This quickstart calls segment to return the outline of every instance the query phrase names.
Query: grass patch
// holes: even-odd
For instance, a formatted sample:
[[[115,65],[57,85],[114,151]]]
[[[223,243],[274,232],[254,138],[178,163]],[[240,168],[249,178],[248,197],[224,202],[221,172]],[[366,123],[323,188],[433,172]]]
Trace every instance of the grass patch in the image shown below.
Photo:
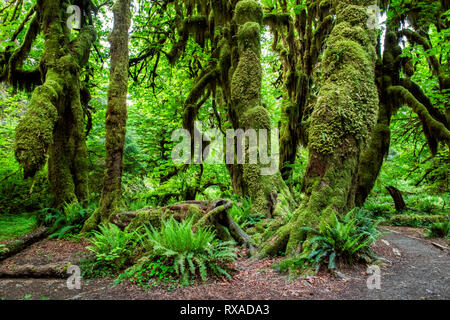
[[[10,239],[14,238],[19,237],[32,231],[36,228],[37,225],[35,216],[31,216],[27,213],[23,213],[21,214],[4,214],[0,215],[0,240]]]

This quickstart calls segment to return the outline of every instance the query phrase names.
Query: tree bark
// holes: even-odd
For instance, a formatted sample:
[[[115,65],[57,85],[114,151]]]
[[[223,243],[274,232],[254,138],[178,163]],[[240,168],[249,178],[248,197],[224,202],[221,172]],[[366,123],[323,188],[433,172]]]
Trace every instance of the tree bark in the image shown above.
[[[260,249],[260,255],[274,254],[286,249],[286,253],[291,255],[308,249],[308,234],[299,230],[303,226],[315,227],[330,220],[333,214],[339,215],[354,207],[354,193],[351,186],[355,183],[361,152],[365,146],[375,123],[378,110],[378,95],[375,83],[376,31],[368,28],[366,6],[374,4],[374,1],[364,1],[339,1],[336,8],[336,22],[327,41],[328,46],[324,53],[323,62],[323,81],[317,102],[311,117],[311,122],[308,132],[309,137],[308,141],[309,157],[305,179],[305,189],[310,198],[301,204],[288,224],[281,227]]]
[[[91,46],[96,36],[96,30],[91,26],[83,26],[76,39],[70,42],[70,31],[66,25],[65,0],[42,0],[36,6],[37,16],[42,25],[40,29],[44,34],[45,43],[43,56],[40,65],[40,71],[44,79],[42,84],[34,89],[26,115],[22,118],[16,128],[15,153],[16,158],[23,168],[25,178],[34,176],[46,163],[48,153],[49,177],[52,193],[55,198],[55,207],[61,207],[66,203],[77,201],[82,202],[88,198],[87,173],[87,152],[84,129],[84,113],[80,99],[81,84],[79,78],[81,68],[87,63]],[[15,70],[9,72],[14,74]]]
[[[106,166],[104,178],[102,194],[99,208],[86,222],[83,228],[83,232],[89,231],[97,227],[97,223],[109,221],[111,216],[122,204],[122,189],[121,185],[123,166],[123,150],[125,141],[127,112],[126,100],[128,89],[128,67],[129,63],[128,40],[128,31],[131,21],[130,4],[130,0],[117,0],[113,7],[114,19],[114,27],[109,37],[111,57],[110,81],[108,91],[108,105],[106,115]]]

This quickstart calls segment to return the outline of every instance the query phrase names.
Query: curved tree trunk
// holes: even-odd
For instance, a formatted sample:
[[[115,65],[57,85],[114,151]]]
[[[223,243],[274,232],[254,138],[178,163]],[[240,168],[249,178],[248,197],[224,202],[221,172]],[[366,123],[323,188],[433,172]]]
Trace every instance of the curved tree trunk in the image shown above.
[[[108,221],[115,212],[122,204],[122,190],[121,186],[123,165],[123,150],[125,141],[127,112],[126,100],[128,89],[128,66],[129,62],[128,41],[128,30],[130,26],[131,19],[130,14],[130,0],[117,0],[113,8],[114,18],[114,25],[113,30],[109,37],[111,48],[111,58],[110,81],[108,91],[108,105],[106,115],[106,166],[104,178],[102,194],[99,209],[87,220],[83,229],[84,232],[89,231],[97,227],[97,223]]]
[[[88,195],[86,158],[87,152],[84,129],[84,113],[80,98],[81,86],[79,76],[81,68],[87,63],[91,46],[96,36],[96,30],[91,26],[83,26],[76,39],[70,42],[70,31],[66,25],[66,8],[67,2],[58,0],[43,0],[38,2],[36,10],[42,24],[45,41],[44,53],[40,65],[40,71],[44,79],[43,84],[34,89],[27,112],[16,128],[15,152],[16,158],[23,168],[25,178],[32,176],[45,165],[48,152],[49,178],[52,192],[55,198],[56,206],[60,207],[67,202],[86,200]]]
[[[234,191],[241,196],[247,196],[252,198],[252,211],[263,214],[267,217],[275,216],[289,210],[295,205],[288,188],[281,177],[278,167],[279,163],[277,150],[271,149],[271,122],[269,113],[261,104],[261,95],[262,69],[260,60],[261,48],[260,36],[263,19],[263,13],[261,5],[253,0],[243,0],[236,3],[234,19],[237,25],[237,35],[228,41],[236,54],[233,57],[231,64],[231,81],[227,83],[230,88],[223,88],[223,92],[230,92],[229,101],[231,106],[229,110],[229,118],[235,130],[241,129],[245,132],[249,130],[257,130],[259,146],[253,146],[245,140],[245,164],[228,164]],[[261,147],[261,129],[267,131],[267,150]],[[249,153],[254,152],[255,148],[258,155],[258,160],[256,164],[249,164]],[[266,152],[271,155],[271,162],[267,164],[262,164],[261,157]]]
[[[296,211],[290,223],[280,228],[265,244],[260,251],[260,255],[273,254],[285,249],[287,254],[294,254],[304,249],[303,243],[309,235],[299,230],[303,226],[316,227],[321,223],[327,222],[333,214],[340,215],[354,206],[354,194],[352,186],[355,182],[362,149],[364,149],[376,120],[378,109],[378,95],[375,83],[376,31],[367,29],[368,18],[366,6],[374,4],[374,1],[347,1],[338,2],[336,9],[336,23],[327,41],[328,46],[323,56],[323,81],[317,102],[312,115],[309,131],[309,158],[305,179],[305,189],[309,197]]]

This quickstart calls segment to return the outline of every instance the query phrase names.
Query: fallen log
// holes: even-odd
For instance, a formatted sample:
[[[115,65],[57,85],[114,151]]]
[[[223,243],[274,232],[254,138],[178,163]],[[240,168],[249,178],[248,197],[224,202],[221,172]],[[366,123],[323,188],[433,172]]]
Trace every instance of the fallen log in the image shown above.
[[[42,265],[33,265],[29,264],[19,265],[15,265],[14,268],[8,269],[0,269],[0,278],[68,278],[67,270],[71,265],[70,263],[64,262],[62,263],[53,263]]]
[[[220,199],[212,202],[202,201],[188,201],[172,205],[159,208],[146,208],[131,212],[121,212],[115,215],[111,222],[123,229],[132,230],[136,230],[143,225],[150,225],[156,228],[160,227],[162,220],[172,217],[176,220],[179,221],[189,218],[193,218],[194,222],[194,231],[200,226],[209,226],[216,231],[216,236],[223,241],[233,240],[249,249],[251,255],[256,252],[251,239],[228,214],[228,211],[233,205],[232,201]]]
[[[46,233],[48,229],[47,227],[41,227],[33,231],[18,239],[13,240],[5,244],[0,250],[0,261],[1,261],[18,253],[33,244],[41,240],[46,237]]]

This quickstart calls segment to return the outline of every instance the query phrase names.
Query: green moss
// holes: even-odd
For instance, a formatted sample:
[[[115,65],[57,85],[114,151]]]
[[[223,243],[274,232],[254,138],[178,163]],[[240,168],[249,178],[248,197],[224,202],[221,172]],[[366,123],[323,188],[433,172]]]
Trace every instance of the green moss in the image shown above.
[[[0,214],[0,229],[1,231],[0,236],[0,240],[10,239],[22,236],[34,230],[37,226],[36,221],[36,217],[32,216],[31,218],[27,213],[23,214]]]
[[[235,10],[235,14],[234,19],[238,25],[242,25],[248,22],[256,22],[261,25],[263,21],[263,11],[261,5],[257,1],[251,0],[240,0],[236,5]]]
[[[148,226],[152,226],[155,228],[160,228],[162,219],[164,219],[164,212],[160,209],[148,209],[140,211],[139,211],[136,216],[130,223],[127,227],[126,230],[128,231],[132,231],[137,229],[144,225]]]
[[[414,226],[416,227],[421,226],[425,226],[437,222],[443,222],[448,220],[448,217],[444,215],[421,215],[415,214],[411,215],[401,214],[397,214],[399,215],[394,215],[390,218],[389,222],[395,225],[410,226]]]

